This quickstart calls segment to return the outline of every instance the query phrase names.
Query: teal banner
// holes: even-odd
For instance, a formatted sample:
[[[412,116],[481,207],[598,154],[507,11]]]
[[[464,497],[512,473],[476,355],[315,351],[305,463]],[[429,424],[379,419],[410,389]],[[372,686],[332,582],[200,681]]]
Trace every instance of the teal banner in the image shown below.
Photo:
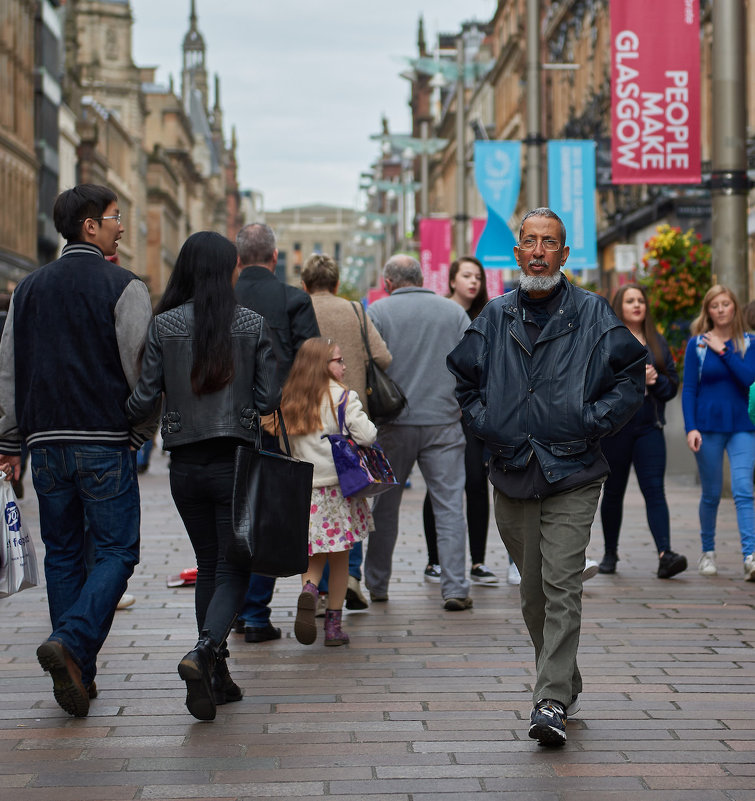
[[[595,162],[596,144],[590,140],[550,140],[548,144],[548,189],[549,207],[559,215],[565,224],[567,233],[567,244],[570,249],[567,267],[573,270],[597,268],[598,264],[595,204],[596,176]]]
[[[518,269],[513,252],[517,240],[506,222],[515,211],[520,189],[521,172],[520,167],[521,141],[476,141],[474,147],[475,176],[477,187],[487,207],[487,221],[474,253],[486,269]]]

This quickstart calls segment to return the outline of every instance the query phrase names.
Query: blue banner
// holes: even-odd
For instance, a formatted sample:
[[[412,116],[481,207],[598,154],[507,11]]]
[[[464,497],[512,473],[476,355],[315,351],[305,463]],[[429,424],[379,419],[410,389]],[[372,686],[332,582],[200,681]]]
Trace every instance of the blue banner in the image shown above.
[[[596,145],[594,141],[580,140],[550,140],[548,144],[548,206],[560,216],[566,226],[567,241],[570,251],[566,267],[573,270],[598,268],[595,204],[596,178],[595,161]]]
[[[486,269],[506,268],[518,269],[513,253],[516,238],[508,226],[507,221],[515,211],[520,189],[520,163],[521,141],[477,141],[474,145],[475,176],[477,187],[487,207],[487,221],[474,253]]]

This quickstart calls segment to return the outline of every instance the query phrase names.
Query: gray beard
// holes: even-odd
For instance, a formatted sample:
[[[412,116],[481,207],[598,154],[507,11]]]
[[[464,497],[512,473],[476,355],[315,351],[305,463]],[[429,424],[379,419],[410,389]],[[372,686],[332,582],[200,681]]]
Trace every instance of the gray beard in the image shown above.
[[[525,274],[523,270],[520,273],[519,287],[526,293],[537,292],[549,292],[556,288],[560,282],[561,278],[561,274],[560,270],[550,275],[544,275],[530,276]]]

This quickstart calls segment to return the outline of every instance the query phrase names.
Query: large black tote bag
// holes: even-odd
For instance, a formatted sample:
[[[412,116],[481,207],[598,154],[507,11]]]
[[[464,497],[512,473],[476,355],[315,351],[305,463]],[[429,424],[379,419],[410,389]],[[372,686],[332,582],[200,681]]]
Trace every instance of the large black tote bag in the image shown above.
[[[309,521],[313,472],[313,465],[292,457],[283,417],[278,413],[286,454],[278,454],[262,450],[258,425],[257,447],[239,446],[236,451],[232,505],[233,539],[230,558],[247,566],[251,572],[272,577],[284,577],[305,573],[308,568]]]

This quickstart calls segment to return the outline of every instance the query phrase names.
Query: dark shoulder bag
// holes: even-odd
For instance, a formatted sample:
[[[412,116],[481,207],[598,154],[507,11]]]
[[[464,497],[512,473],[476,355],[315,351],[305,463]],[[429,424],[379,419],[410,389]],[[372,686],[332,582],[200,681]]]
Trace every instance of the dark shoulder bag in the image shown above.
[[[232,505],[233,540],[227,558],[248,567],[250,572],[272,577],[284,577],[305,573],[308,568],[309,521],[312,489],[313,465],[292,457],[283,417],[277,410],[286,454],[278,454],[262,450],[259,417],[256,411],[256,448],[244,445],[236,449]]]
[[[376,425],[380,425],[391,422],[397,418],[407,404],[407,400],[400,386],[394,381],[377,365],[372,356],[368,340],[366,320],[366,313],[361,305],[361,318],[356,304],[352,304],[360,325],[361,334],[367,356],[366,379],[367,410],[370,417]]]

